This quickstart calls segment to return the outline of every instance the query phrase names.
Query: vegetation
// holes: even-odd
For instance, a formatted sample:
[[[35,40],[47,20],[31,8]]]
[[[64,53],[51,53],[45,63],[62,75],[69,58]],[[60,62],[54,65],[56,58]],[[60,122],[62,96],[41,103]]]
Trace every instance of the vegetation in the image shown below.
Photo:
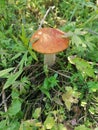
[[[0,93],[0,130],[82,130],[98,130],[98,6],[95,0],[29,0],[0,0]],[[56,64],[52,67],[48,67],[43,65],[43,55],[38,53],[33,50],[30,41],[32,35],[40,26],[44,27],[48,27],[57,28],[61,30],[70,34],[70,43],[69,48],[65,51],[61,52],[57,54]],[[51,6],[54,7],[48,13],[44,20],[43,24],[41,26],[41,21],[42,21],[47,11]]]

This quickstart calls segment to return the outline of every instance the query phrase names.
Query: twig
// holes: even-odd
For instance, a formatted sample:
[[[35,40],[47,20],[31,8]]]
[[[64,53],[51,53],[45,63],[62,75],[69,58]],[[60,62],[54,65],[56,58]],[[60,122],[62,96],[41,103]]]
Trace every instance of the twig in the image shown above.
[[[79,123],[82,119],[84,119],[85,116],[82,116],[82,118],[81,116],[77,122]]]
[[[4,102],[8,102],[7,101],[11,96],[10,94],[8,97],[3,100],[0,104],[0,108],[4,103]]]
[[[18,69],[20,64],[18,64],[15,69],[13,73],[15,73]]]
[[[39,28],[37,29],[41,29],[42,26],[47,16],[51,9],[52,10],[56,7],[54,6],[50,6],[48,10],[46,12],[44,16],[39,25]]]
[[[94,35],[98,35],[98,33],[97,32],[90,29],[85,29],[85,30]]]
[[[6,95],[4,89],[2,89],[2,102],[4,105],[4,109],[6,113],[7,111],[7,106],[6,99]]]
[[[92,61],[88,62],[89,64],[98,66],[98,63],[96,62],[90,62]]]
[[[64,75],[66,74],[60,73],[60,72],[55,70],[51,68],[49,68],[50,70],[55,72],[56,73],[57,73],[62,76],[70,79],[70,76]]]

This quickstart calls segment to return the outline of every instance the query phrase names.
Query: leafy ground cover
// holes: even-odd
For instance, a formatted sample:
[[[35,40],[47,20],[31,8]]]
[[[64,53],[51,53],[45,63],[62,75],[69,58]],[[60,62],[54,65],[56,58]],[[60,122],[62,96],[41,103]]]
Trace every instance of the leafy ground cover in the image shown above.
[[[0,3],[0,130],[82,130],[98,130],[98,6],[95,0],[52,0],[20,0],[1,0]],[[67,33],[70,34],[70,43],[69,48],[65,51],[58,53],[55,65],[51,67],[43,66],[43,55],[38,53],[33,50],[30,41],[32,34],[40,27],[49,27],[58,28]],[[46,17],[45,16],[48,10],[49,11]],[[44,18],[44,21],[41,25],[41,22]]]

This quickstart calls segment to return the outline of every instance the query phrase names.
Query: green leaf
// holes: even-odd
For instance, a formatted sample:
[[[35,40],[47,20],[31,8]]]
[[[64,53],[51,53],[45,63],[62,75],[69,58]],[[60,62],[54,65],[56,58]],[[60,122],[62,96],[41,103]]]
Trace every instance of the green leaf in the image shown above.
[[[6,120],[2,120],[1,122],[0,120],[0,130],[2,130],[6,129]]]
[[[90,81],[87,83],[89,90],[89,92],[96,92],[98,89],[98,82]]]
[[[55,125],[55,121],[53,117],[49,116],[48,116],[45,121],[44,124],[47,130],[48,129],[53,129],[51,128]]]
[[[79,48],[79,46],[81,46],[85,48],[87,46],[83,43],[85,42],[77,35],[75,33],[72,37],[72,44],[75,45],[77,45],[75,46]]]
[[[21,108],[21,104],[22,104],[20,100],[18,99],[20,98],[16,99],[13,100],[11,105],[8,110],[8,114],[11,116],[13,116],[17,114],[19,111],[20,113]]]
[[[29,46],[29,38],[27,38],[25,29],[23,23],[22,25],[22,35],[20,37],[24,45],[27,47]]]
[[[90,130],[92,129],[88,128],[84,125],[82,125],[75,127],[75,129],[73,130]]]
[[[25,66],[28,59],[27,57],[28,51],[26,51],[23,56],[19,64],[20,66],[20,70],[23,70],[23,66],[25,63]]]
[[[6,75],[15,68],[13,67],[14,68],[10,68],[3,70],[0,71],[0,77],[2,77]]]
[[[21,53],[17,53],[13,58],[12,56],[12,60],[14,60],[21,56]]]
[[[18,90],[15,88],[12,90],[11,96],[13,100],[16,99],[20,98],[19,97],[19,93],[20,94]]]
[[[41,127],[42,124],[40,124],[42,123],[37,121],[37,120],[25,120],[27,121],[23,121],[20,126],[19,130],[39,130],[37,128]]]
[[[59,124],[58,126],[59,130],[67,130],[67,129],[63,124]]]
[[[91,106],[89,109],[89,112],[93,115],[94,115],[96,111],[94,107]]]
[[[71,87],[66,87],[66,91],[67,90],[62,96],[62,98],[68,110],[70,111],[72,103],[73,104],[74,103],[78,103],[78,98],[80,94],[72,89]]]
[[[34,119],[38,119],[41,113],[41,108],[36,108],[34,113],[32,113],[32,115]]]
[[[13,39],[15,42],[16,43],[15,48],[15,52],[19,52],[20,53],[21,52],[22,53],[26,51],[27,51],[27,47],[23,46],[25,45],[19,41],[18,40],[14,35],[12,35]]]
[[[95,79],[96,75],[95,77],[94,70],[90,64],[85,60],[76,56],[69,56],[68,59],[70,63],[75,65],[76,67],[81,73],[83,77],[91,77]]]
[[[53,88],[57,85],[58,85],[57,82],[58,84],[58,80],[55,78],[57,78],[57,74],[55,74],[55,75],[50,77],[46,77],[44,81],[43,86],[40,87],[40,90],[50,99],[49,89],[50,90]]]
[[[63,100],[68,110],[70,111],[72,103],[69,101],[73,98],[70,97],[70,99],[66,99],[68,98],[68,95],[67,94],[63,94],[62,97]]]
[[[0,8],[3,7],[5,7],[6,3],[5,5],[5,0],[0,0]]]
[[[16,80],[21,74],[23,70],[21,70],[15,73],[16,74],[11,74],[4,85],[4,89],[6,89],[12,85],[12,83],[13,85]]]
[[[40,89],[42,92],[43,93],[50,99],[51,99],[51,97],[49,91],[47,89],[43,88],[43,85]]]
[[[33,52],[29,47],[28,50],[30,54],[33,58],[34,60],[38,61],[38,59],[35,52]]]
[[[19,127],[20,123],[16,120],[13,121],[9,123],[11,124],[8,125],[6,130],[19,130]]]

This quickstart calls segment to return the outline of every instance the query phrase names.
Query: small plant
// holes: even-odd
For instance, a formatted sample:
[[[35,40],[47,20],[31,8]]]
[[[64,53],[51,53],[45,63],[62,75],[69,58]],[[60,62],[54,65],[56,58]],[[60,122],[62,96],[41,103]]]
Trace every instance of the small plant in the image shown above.
[[[78,100],[80,93],[75,91],[76,90],[71,89],[73,88],[69,86],[67,88],[66,86],[66,91],[67,92],[63,93],[62,98],[66,106],[69,111],[71,110],[71,107],[73,103],[76,104],[78,103]]]
[[[57,79],[57,74],[55,74],[55,75],[50,77],[46,77],[42,86],[40,86],[40,89],[42,92],[43,93],[50,99],[51,99],[50,92],[49,91],[55,87],[56,86],[57,86],[59,81]]]

